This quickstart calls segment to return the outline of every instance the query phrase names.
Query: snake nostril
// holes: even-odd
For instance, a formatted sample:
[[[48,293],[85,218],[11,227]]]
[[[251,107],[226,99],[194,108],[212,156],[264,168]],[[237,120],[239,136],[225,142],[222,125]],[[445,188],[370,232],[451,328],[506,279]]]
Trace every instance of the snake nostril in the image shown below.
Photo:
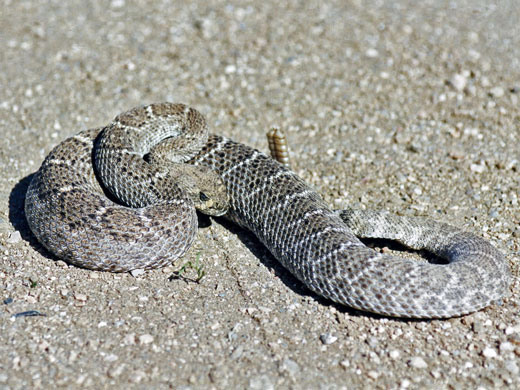
[[[205,202],[209,200],[210,199],[204,192],[200,192],[199,195],[200,200],[203,202]]]

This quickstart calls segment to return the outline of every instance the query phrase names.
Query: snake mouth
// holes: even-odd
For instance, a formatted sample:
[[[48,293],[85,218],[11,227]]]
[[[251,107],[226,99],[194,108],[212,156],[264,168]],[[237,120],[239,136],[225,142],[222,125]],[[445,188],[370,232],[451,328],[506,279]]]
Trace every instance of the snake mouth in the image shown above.
[[[228,209],[228,204],[227,200],[223,201],[219,199],[214,199],[208,198],[204,201],[195,201],[195,209],[199,212],[206,215],[218,217],[223,215],[227,213]]]

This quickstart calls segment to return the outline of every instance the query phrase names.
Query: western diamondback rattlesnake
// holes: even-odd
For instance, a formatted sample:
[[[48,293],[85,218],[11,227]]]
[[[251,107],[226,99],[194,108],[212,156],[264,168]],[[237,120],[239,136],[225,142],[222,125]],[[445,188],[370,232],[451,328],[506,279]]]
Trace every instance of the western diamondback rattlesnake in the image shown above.
[[[120,115],[107,127],[82,132],[58,145],[46,159],[30,184],[26,198],[26,215],[31,229],[44,246],[57,256],[82,267],[112,271],[161,267],[182,255],[192,243],[196,228],[195,204],[202,210],[215,215],[222,214],[228,206],[227,218],[252,232],[288,270],[313,291],[336,302],[362,310],[398,317],[435,318],[456,316],[478,310],[505,296],[510,282],[509,266],[501,253],[483,239],[450,226],[425,219],[400,217],[381,212],[346,210],[339,213],[329,209],[320,196],[291,171],[259,151],[216,135],[208,135],[204,120],[198,112],[183,105],[164,103],[136,108]],[[355,235],[362,237],[376,237],[396,240],[414,249],[426,249],[450,261],[444,265],[425,263],[378,253],[362,244]],[[188,162],[188,172],[167,160]],[[183,147],[181,153],[169,152],[179,146]],[[118,198],[119,202],[136,208],[122,206],[111,199]]]

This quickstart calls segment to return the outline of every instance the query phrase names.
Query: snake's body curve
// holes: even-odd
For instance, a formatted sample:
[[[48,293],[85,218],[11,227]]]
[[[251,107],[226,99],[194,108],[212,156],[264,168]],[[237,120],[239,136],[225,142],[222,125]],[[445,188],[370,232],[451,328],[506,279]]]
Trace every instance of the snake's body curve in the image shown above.
[[[478,310],[502,298],[507,294],[510,276],[507,262],[498,250],[483,239],[450,226],[425,219],[399,217],[380,212],[348,210],[338,213],[330,209],[316,192],[294,173],[257,150],[216,135],[210,135],[202,149],[188,161],[192,165],[209,167],[222,178],[229,196],[228,218],[254,233],[259,239],[286,268],[314,292],[336,302],[359,309],[389,316],[423,318],[443,318],[461,315]],[[186,197],[177,198],[157,212],[151,206],[134,209],[125,208],[107,199],[96,180],[90,157],[99,130],[90,130],[70,139],[53,151],[33,180],[27,194],[26,213],[31,229],[44,245],[58,256],[84,267],[117,271],[160,266],[183,254],[192,241],[195,227],[190,226],[196,215]],[[354,233],[360,236],[395,239],[414,249],[427,249],[448,260],[449,264],[429,264],[379,253],[362,244]],[[58,172],[45,173],[51,168],[74,169],[65,182]],[[130,226],[130,221],[118,213],[132,213],[136,225],[123,233],[121,225]],[[148,240],[153,235],[161,248],[174,245],[159,253]],[[75,226],[63,228],[60,219],[70,220],[71,207]],[[114,250],[113,241],[120,235],[126,239],[127,246],[121,244]],[[72,252],[64,236],[76,235]],[[146,254],[130,253],[144,245],[150,248]],[[137,260],[152,255],[158,262]],[[100,243],[95,246],[89,238],[93,233]],[[73,160],[62,163],[66,158],[63,153],[75,156]],[[186,214],[188,222],[179,222],[181,214]],[[130,238],[132,232],[141,235],[139,239]],[[75,177],[79,172],[85,180],[79,181]],[[119,266],[109,265],[114,258]],[[103,233],[112,237],[107,243]],[[86,212],[84,204],[93,209]],[[115,254],[117,248],[123,253]]]

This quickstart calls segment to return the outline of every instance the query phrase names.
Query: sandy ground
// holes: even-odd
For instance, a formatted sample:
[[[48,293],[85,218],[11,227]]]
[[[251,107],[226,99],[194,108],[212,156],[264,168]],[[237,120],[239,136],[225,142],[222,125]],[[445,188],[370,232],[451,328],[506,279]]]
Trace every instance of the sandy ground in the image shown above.
[[[166,389],[520,389],[519,183],[520,12],[514,1],[367,1],[196,1],[2,1],[0,16],[0,289],[0,389],[105,388]],[[217,222],[199,231],[197,243],[185,258],[165,269],[139,275],[98,273],[69,266],[45,253],[28,230],[22,210],[27,182],[56,143],[82,129],[103,125],[119,113],[136,105],[165,100],[190,104],[205,114],[213,130],[266,151],[265,131],[276,124],[288,134],[296,171],[337,208],[347,204],[386,209],[404,215],[424,215],[465,228],[490,240],[509,260],[514,277],[510,298],[483,311],[460,318],[441,321],[406,321],[376,317],[335,305],[313,295],[278,264],[251,234]],[[170,277],[183,263],[199,259],[206,274],[200,283]],[[44,316],[13,316],[33,309]],[[195,270],[188,270],[186,277],[196,278]]]

